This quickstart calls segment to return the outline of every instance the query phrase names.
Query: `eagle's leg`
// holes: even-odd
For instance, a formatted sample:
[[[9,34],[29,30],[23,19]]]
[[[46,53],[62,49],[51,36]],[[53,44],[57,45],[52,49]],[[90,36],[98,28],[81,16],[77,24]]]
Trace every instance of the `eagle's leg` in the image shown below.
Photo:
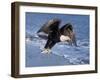
[[[51,48],[56,44],[56,42],[49,40],[48,40],[46,44],[42,53],[50,53],[51,52]]]

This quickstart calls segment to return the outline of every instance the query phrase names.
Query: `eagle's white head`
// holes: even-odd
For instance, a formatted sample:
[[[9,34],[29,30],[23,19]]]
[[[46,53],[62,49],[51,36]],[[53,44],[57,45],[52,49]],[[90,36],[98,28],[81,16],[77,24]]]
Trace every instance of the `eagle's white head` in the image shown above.
[[[66,41],[70,41],[71,40],[69,36],[61,35],[60,38],[61,43],[62,42]]]

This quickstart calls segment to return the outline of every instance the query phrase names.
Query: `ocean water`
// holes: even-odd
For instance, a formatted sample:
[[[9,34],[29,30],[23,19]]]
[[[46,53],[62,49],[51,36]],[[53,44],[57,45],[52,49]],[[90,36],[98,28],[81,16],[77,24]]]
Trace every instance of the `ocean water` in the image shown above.
[[[32,67],[49,66],[53,66],[70,65],[82,65],[89,64],[90,60],[89,47],[89,15],[80,15],[64,14],[53,14],[39,13],[35,13],[27,12],[26,15],[26,41],[25,39],[26,57],[25,56],[26,65],[24,66],[28,67]],[[60,42],[55,45],[51,50],[51,53],[49,54],[44,54],[42,53],[42,49],[43,49],[45,45],[47,40],[45,40],[41,38],[38,37],[36,33],[42,26],[44,23],[51,19],[53,19],[54,18],[58,18],[62,20],[60,21],[62,21],[60,26],[58,27],[62,27],[62,25],[63,25],[70,22],[72,24],[76,34],[77,44],[79,46],[75,47],[77,46],[71,46],[64,42]]]

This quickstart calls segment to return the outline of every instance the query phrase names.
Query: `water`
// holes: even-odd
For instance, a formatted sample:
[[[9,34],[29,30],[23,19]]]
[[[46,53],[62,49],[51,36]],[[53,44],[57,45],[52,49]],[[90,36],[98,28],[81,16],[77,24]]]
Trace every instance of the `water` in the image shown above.
[[[89,47],[89,16],[87,15],[76,15],[66,14],[68,15],[64,14],[51,14],[47,13],[49,14],[44,13],[46,14],[40,13],[35,13],[27,12],[26,15],[26,42],[25,40],[26,47],[25,45],[26,49],[26,55],[25,60],[26,65],[24,66],[29,67],[35,67],[39,66],[37,67],[44,66],[53,66],[70,65],[82,65],[89,64],[90,60]],[[65,24],[69,22],[72,23],[74,29],[76,34],[77,44],[78,45],[77,47],[68,45],[68,44],[61,42],[56,44],[51,50],[51,54],[45,54],[41,53],[43,48],[44,48],[45,45],[47,40],[42,39],[37,36],[36,32],[41,28],[44,23],[53,18],[54,18],[56,17],[62,20],[62,22],[60,26],[58,27],[60,27]]]
[[[35,34],[31,39],[29,38],[26,39],[26,67],[30,67],[41,66],[54,66],[59,65],[57,66],[62,65],[72,65],[85,64],[89,64],[89,44],[88,40],[84,40],[80,41],[78,39],[77,43],[78,47],[74,46],[71,46],[67,44],[64,42],[60,42],[55,45],[51,50],[51,53],[49,54],[43,54],[42,51],[45,45],[47,40],[42,39],[38,37]]]

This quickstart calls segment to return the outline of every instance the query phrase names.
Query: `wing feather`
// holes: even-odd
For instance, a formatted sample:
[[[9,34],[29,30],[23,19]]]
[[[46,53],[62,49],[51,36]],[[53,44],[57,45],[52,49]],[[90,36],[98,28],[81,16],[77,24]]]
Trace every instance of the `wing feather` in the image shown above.
[[[48,21],[44,24],[43,25],[37,32],[38,36],[44,39],[47,39],[50,32],[51,31],[54,29],[59,28],[59,25],[61,21],[60,20],[60,19],[55,18],[53,19],[52,19]]]
[[[68,23],[66,24],[60,28],[60,34],[66,36],[68,36],[71,40],[70,39],[71,44],[75,44],[73,45],[77,46],[75,33],[73,29],[73,25],[72,27],[71,23]]]

